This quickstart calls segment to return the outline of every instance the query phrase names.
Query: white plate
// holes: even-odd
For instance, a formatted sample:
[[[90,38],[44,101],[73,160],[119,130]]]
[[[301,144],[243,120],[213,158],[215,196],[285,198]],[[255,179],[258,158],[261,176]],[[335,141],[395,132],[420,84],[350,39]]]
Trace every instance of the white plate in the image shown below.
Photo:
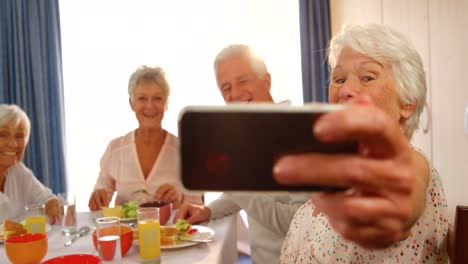
[[[197,225],[193,225],[192,228],[194,229],[198,229],[196,233],[192,235],[190,239],[200,239],[205,240],[212,239],[215,233],[215,231],[208,227],[204,226]],[[168,250],[184,248],[193,246],[204,242],[178,242],[178,244],[169,246],[162,246],[161,244],[161,249],[164,250]],[[138,240],[134,240],[133,244],[139,245],[139,241]]]
[[[212,239],[215,233],[215,231],[208,227],[204,226],[197,225],[193,225],[191,229],[197,229],[197,232],[191,235],[190,239],[198,239],[205,240]],[[161,249],[165,250],[170,249],[175,249],[184,248],[196,245],[201,243],[193,242],[179,242],[175,245],[165,246],[161,246]]]
[[[135,217],[131,218],[120,218],[120,221],[124,223],[129,223],[137,221],[137,218]]]
[[[102,210],[98,210],[96,211],[92,211],[92,221],[95,222],[96,220],[97,219],[103,217],[103,213]],[[123,223],[128,223],[135,222],[137,221],[137,217],[132,217],[134,218],[120,218],[120,221]]]

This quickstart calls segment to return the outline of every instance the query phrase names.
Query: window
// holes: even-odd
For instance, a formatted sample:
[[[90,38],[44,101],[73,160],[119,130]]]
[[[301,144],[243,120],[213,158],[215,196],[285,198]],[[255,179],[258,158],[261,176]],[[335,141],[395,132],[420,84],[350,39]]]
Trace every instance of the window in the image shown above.
[[[74,1],[61,0],[60,5],[66,119],[67,157],[70,189],[76,193],[78,210],[87,210],[88,200],[99,172],[99,161],[108,143],[113,139],[135,129],[138,124],[129,106],[127,90],[128,78],[139,65],[160,66],[164,68],[168,76],[172,89],[168,108],[163,123],[164,128],[176,135],[178,112],[183,106],[193,104],[220,105],[224,103],[216,85],[213,68],[213,60],[220,50],[229,44],[241,43],[253,46],[263,55],[272,78],[272,95],[277,102],[288,99],[295,104],[302,104],[302,94],[298,5],[297,1],[281,0],[230,0],[170,1],[161,0],[141,1],[128,0]]]

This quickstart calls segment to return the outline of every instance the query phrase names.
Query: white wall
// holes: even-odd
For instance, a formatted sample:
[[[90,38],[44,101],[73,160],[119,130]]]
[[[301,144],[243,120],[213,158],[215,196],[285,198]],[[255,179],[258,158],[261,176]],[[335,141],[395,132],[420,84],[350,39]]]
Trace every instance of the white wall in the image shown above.
[[[456,205],[463,204],[468,205],[468,196],[466,192],[468,184],[468,132],[463,128],[464,110],[468,105],[468,90],[465,79],[467,74],[466,65],[468,61],[468,17],[468,0],[447,0],[441,1],[416,0],[331,0],[332,18],[332,28],[335,33],[346,23],[382,23],[392,26],[408,36],[413,42],[420,53],[425,64],[426,73],[429,89],[428,96],[429,116],[423,113],[422,127],[429,127],[429,131],[425,133],[420,129],[412,143],[421,148],[431,157],[435,167],[440,173],[443,180],[449,207],[453,216]]]
[[[159,65],[165,69],[172,85],[172,93],[162,127],[177,135],[177,116],[180,109],[187,104],[224,104],[216,86],[212,64],[215,56],[226,44],[241,43],[252,45],[264,56],[272,78],[272,94],[277,101],[289,99],[294,103],[302,103],[298,6],[297,1],[283,0],[200,0],[196,1],[188,0],[175,1],[161,0],[87,0],[75,1],[61,0],[60,5],[61,17],[67,147],[67,158],[71,189],[78,193],[78,210],[86,210],[89,196],[98,174],[100,157],[111,139],[124,134],[137,127],[137,122],[128,104],[127,83],[130,75],[140,64]]]

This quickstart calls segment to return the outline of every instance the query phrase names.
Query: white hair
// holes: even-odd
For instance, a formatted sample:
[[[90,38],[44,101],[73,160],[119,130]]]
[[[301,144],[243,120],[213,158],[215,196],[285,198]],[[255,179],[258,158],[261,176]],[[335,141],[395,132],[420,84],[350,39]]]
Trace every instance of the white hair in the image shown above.
[[[133,99],[134,94],[139,82],[143,80],[147,81],[151,81],[157,84],[163,91],[167,99],[170,94],[170,86],[165,74],[164,70],[160,67],[150,67],[143,65],[138,67],[134,73],[130,76],[128,87],[128,93],[131,99]]]
[[[406,136],[410,139],[419,125],[419,118],[425,104],[426,98],[426,83],[425,74],[421,57],[412,44],[400,33],[386,26],[377,24],[370,24],[361,26],[355,25],[345,26],[340,33],[333,37],[330,42],[329,55],[329,63],[333,69],[336,66],[337,60],[342,49],[346,46],[381,63],[390,65],[393,75],[398,87],[398,93],[401,104],[415,104],[415,111],[406,121],[404,125],[404,129]]]
[[[26,143],[28,142],[30,134],[30,121],[27,115],[19,106],[12,104],[0,104],[0,127],[3,127],[11,123],[16,126],[23,124],[25,128],[25,134],[26,132],[25,139]]]
[[[219,52],[214,61],[214,65],[215,75],[218,76],[218,70],[219,64],[223,62],[226,58],[233,57],[242,57],[247,58],[253,71],[254,71],[259,79],[263,80],[266,74],[268,73],[266,65],[263,58],[251,47],[246,45],[240,44],[234,44],[226,47]]]

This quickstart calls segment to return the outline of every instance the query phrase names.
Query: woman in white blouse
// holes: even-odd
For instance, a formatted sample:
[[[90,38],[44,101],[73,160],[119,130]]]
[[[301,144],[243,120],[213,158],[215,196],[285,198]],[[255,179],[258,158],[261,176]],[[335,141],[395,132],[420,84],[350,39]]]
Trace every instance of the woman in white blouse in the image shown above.
[[[137,129],[111,141],[101,159],[100,165],[101,170],[93,192],[89,201],[89,210],[97,210],[109,204],[113,192],[117,191],[117,200],[118,204],[136,199],[134,193],[144,189],[153,199],[171,202],[176,209],[182,202],[186,201],[202,204],[201,197],[196,197],[183,194],[181,185],[178,179],[178,164],[179,160],[178,151],[178,141],[176,137],[162,128],[162,122],[168,103],[170,88],[163,69],[159,67],[153,68],[141,65],[130,77],[128,89],[130,106],[135,113],[139,125]]]
[[[45,212],[48,216],[52,225],[59,219],[60,211],[58,203],[51,191],[37,180],[32,171],[25,166],[22,161],[30,133],[30,122],[25,112],[16,105],[1,104],[0,107],[0,222],[5,219],[20,220],[24,217],[26,206],[45,204]]]

